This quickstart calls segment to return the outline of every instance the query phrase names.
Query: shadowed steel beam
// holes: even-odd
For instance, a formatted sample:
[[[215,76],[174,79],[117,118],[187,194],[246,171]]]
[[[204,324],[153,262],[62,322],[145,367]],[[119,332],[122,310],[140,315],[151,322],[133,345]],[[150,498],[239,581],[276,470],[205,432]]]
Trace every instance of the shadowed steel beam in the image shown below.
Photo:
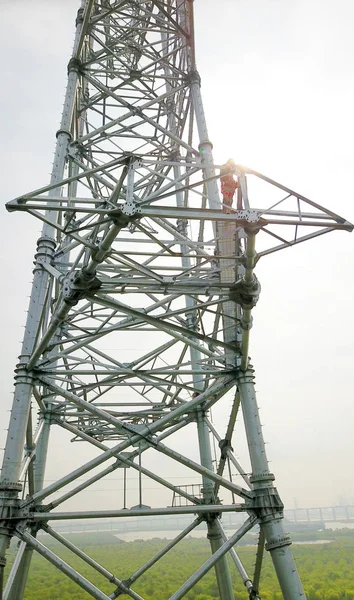
[[[178,600],[184,596],[215,564],[218,560],[228,552],[237,542],[240,539],[253,527],[257,520],[256,518],[249,518],[240,529],[215,552],[172,596],[170,596],[169,600]]]
[[[246,588],[248,592],[251,592],[253,589],[252,581],[248,575],[243,565],[234,548],[232,546],[229,551],[231,557],[239,573]],[[224,530],[219,521],[218,526],[222,537],[225,543],[228,539]],[[255,596],[252,600],[259,600]]]
[[[44,525],[43,530],[80,558],[113,584],[117,585],[120,591],[129,596],[135,600],[144,600],[141,596],[132,590],[114,575],[76,546],[75,545],[53,529],[48,525]]]
[[[125,465],[139,471],[151,479],[181,496],[185,498],[193,504],[200,504],[197,499],[180,488],[172,484],[165,479],[155,474],[141,465],[135,464],[133,460],[128,458],[120,453],[116,455],[117,464],[114,464],[103,471],[50,503],[51,509],[55,508],[67,500],[88,487],[105,476],[123,465]],[[65,423],[63,423],[63,427],[78,436],[82,437],[82,439],[89,438],[89,437],[76,428]],[[108,450],[107,446],[104,445],[91,438],[91,443],[103,450]],[[148,449],[150,445],[146,444],[147,445],[138,451],[131,454],[133,457]]]
[[[244,512],[249,509],[245,505],[241,504],[223,505],[215,504],[204,505],[200,504],[191,506],[177,507],[145,508],[114,510],[92,511],[79,511],[57,512],[32,512],[31,517],[37,522],[51,520],[86,519],[93,518],[116,518],[132,516],[154,516],[167,515],[190,514],[201,514],[211,512],[217,513],[226,512]]]
[[[254,590],[258,593],[260,584],[260,579],[262,566],[263,558],[265,543],[265,535],[263,530],[261,529],[259,533],[259,538],[257,548],[255,567],[253,579],[253,586]]]
[[[17,572],[23,558],[24,553],[26,549],[26,543],[23,541],[21,541],[15,557],[14,561],[7,579],[6,584],[4,591],[4,600],[8,600],[8,595],[14,584],[17,576]],[[1,593],[0,596],[1,598]]]
[[[198,517],[194,521],[172,540],[160,551],[144,565],[128,578],[127,582],[133,583],[161,558],[171,550],[180,541],[185,537],[199,525],[203,522],[203,517]]]
[[[148,437],[149,441],[154,448],[171,458],[205,476],[215,482],[245,499],[253,499],[253,493],[223,478],[212,471],[206,468],[178,452],[173,450],[160,442]]]
[[[109,596],[108,596],[102,592],[74,569],[30,534],[28,532],[16,529],[16,534],[21,540],[36,551],[47,560],[93,597],[97,600],[109,600]]]

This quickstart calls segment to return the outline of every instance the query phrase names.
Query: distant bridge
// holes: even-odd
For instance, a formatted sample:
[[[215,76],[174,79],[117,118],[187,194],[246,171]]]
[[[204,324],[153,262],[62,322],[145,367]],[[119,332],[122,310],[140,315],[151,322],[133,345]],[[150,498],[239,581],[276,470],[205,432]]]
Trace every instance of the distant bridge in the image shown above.
[[[284,513],[287,520],[297,523],[309,523],[318,521],[330,523],[331,522],[338,522],[347,523],[354,522],[354,505],[340,505],[338,506],[315,508],[306,508],[286,509]]]
[[[64,533],[110,532],[116,534],[134,532],[147,532],[151,531],[164,532],[179,530],[184,529],[193,519],[192,515],[157,516],[145,517],[130,517],[128,509],[126,518],[112,519],[66,521],[57,521],[55,528]],[[291,530],[296,525],[316,525],[320,528],[326,524],[333,523],[354,524],[354,505],[340,506],[287,509],[284,512],[285,519],[292,525]],[[223,524],[226,529],[240,525],[242,522],[243,513],[232,513],[228,512],[223,514]]]

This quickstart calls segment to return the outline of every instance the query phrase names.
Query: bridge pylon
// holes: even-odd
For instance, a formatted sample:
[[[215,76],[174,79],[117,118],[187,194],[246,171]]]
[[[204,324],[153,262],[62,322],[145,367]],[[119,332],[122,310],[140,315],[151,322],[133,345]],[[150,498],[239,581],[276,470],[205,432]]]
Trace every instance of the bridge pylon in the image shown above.
[[[289,600],[306,598],[283,526],[283,506],[268,465],[254,387],[254,371],[249,359],[249,341],[253,309],[259,299],[260,285],[254,271],[258,261],[272,253],[337,229],[351,231],[353,226],[340,216],[266,176],[238,164],[214,165],[195,57],[192,0],[83,0],[77,15],[74,48],[68,64],[68,80],[50,182],[7,203],[8,211],[25,211],[43,223],[35,255],[34,277],[22,348],[15,374],[15,390],[0,481],[0,564],[2,597],[7,600],[23,599],[33,551],[40,554],[95,599],[106,600],[124,595],[142,600],[138,579],[201,523],[206,522],[211,557],[165,598],[183,598],[204,575],[214,568],[221,600],[234,600],[232,576],[227,559],[229,554],[250,598],[258,598],[263,552],[269,550],[284,597]],[[139,517],[189,513],[194,520],[162,551],[125,579],[99,563],[54,528],[57,520]],[[109,593],[94,585],[44,543],[44,531],[106,578],[111,587]],[[235,550],[237,541],[256,526],[260,527],[255,573],[248,573]],[[86,508],[87,491],[115,473],[120,484],[101,509]],[[241,409],[251,465],[241,466],[234,453],[233,431]],[[244,513],[244,523],[229,538],[223,529],[221,516],[224,512]],[[50,483],[45,482],[46,465],[52,453],[60,454],[65,470]],[[7,545],[14,535],[20,543],[6,584],[3,577]],[[237,197],[235,207],[227,194],[220,197],[219,178],[225,188],[225,176],[234,180]],[[143,483],[149,478],[162,490],[147,506]],[[127,473],[137,472],[138,490],[134,504],[127,482]],[[69,433],[73,443],[70,447],[63,432],[61,447],[52,445],[53,428]],[[225,415],[225,404],[228,412],[222,431],[211,420],[210,413]],[[168,506],[166,491],[184,501]],[[198,494],[185,485],[194,476]]]

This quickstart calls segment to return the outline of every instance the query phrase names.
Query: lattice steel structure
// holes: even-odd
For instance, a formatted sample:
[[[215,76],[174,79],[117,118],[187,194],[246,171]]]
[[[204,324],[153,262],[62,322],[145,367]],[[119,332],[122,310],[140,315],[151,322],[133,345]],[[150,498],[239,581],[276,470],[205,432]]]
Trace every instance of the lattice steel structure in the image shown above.
[[[34,279],[22,349],[16,371],[15,391],[1,477],[0,565],[3,574],[6,548],[12,535],[21,540],[6,584],[1,580],[5,600],[22,600],[34,549],[95,598],[101,600],[125,595],[141,600],[139,578],[194,528],[205,521],[212,552],[210,558],[170,596],[170,600],[182,598],[213,566],[221,600],[232,600],[234,596],[227,558],[229,552],[250,597],[257,599],[264,546],[270,552],[284,597],[289,600],[305,597],[282,522],[283,507],[269,471],[254,389],[254,371],[248,359],[251,313],[261,290],[253,269],[260,257],[337,229],[353,230],[348,222],[297,193],[241,165],[235,169],[239,184],[235,210],[225,210],[219,197],[219,170],[214,168],[195,61],[192,0],[83,0],[77,16],[74,50],[68,65],[68,83],[50,183],[7,203],[8,211],[24,210],[44,222],[35,257]],[[181,514],[196,514],[195,520],[159,553],[123,582],[118,570],[112,574],[55,530],[55,520],[66,519]],[[84,497],[85,489],[121,468],[139,472],[139,503],[131,509],[126,508],[126,489],[123,482],[124,509],[65,511],[65,503]],[[44,474],[51,428],[63,428],[96,452],[93,457],[44,487]],[[63,561],[41,541],[40,530],[44,530],[108,580],[101,589]],[[260,526],[255,572],[248,575],[235,550],[235,543],[256,524]],[[157,456],[161,454],[201,479],[199,493],[160,474]],[[235,459],[231,440],[240,405],[249,449],[251,475]],[[171,506],[145,506],[142,497],[142,477],[151,479],[175,496]],[[226,430],[219,433],[210,420],[210,407],[217,407],[226,393],[233,400]],[[244,512],[246,520],[229,539],[223,530],[221,516],[224,511]],[[180,441],[183,429],[195,436],[200,458]],[[211,437],[218,442],[217,462],[212,462]],[[127,360],[126,345],[133,338],[134,357]],[[231,470],[239,472],[242,485],[234,483]]]

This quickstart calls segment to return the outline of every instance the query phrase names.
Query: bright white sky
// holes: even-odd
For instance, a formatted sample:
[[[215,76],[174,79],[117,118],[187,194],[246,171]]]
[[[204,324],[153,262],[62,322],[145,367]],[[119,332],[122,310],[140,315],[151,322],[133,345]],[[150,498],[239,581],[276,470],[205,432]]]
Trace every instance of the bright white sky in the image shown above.
[[[197,55],[210,136],[214,144],[216,162],[221,163],[230,157],[279,181],[354,222],[352,182],[353,173],[354,38],[352,34],[354,7],[350,0],[194,0]],[[256,271],[263,287],[260,302],[255,311],[251,353],[257,374],[257,389],[268,453],[281,495],[287,506],[324,506],[341,503],[354,503],[354,484],[352,471],[354,407],[351,376],[354,351],[353,282],[354,236],[344,232],[336,232],[263,259]],[[0,112],[2,177],[0,182],[1,204],[48,181],[66,81],[66,65],[71,53],[77,0],[26,1],[3,0],[0,10],[1,83]],[[41,225],[26,214],[8,214],[3,209],[0,225],[1,264],[2,272],[1,319],[2,340],[1,377],[3,429],[6,425],[12,397],[12,373],[20,347],[31,279],[31,262]]]

